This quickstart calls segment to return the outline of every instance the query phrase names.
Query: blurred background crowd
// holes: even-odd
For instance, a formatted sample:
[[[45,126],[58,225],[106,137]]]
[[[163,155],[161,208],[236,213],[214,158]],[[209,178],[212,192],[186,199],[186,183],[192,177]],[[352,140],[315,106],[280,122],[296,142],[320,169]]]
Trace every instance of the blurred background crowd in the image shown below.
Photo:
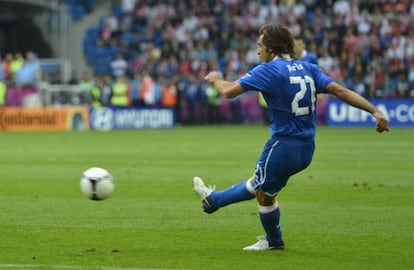
[[[209,0],[203,1],[181,0],[122,0],[112,2],[111,9],[94,25],[90,25],[84,35],[83,42],[79,47],[92,71],[73,71],[73,77],[68,83],[78,85],[90,93],[90,106],[167,106],[176,108],[177,121],[185,124],[230,122],[235,123],[246,122],[247,115],[261,117],[262,112],[254,112],[260,107],[257,96],[248,93],[242,98],[226,101],[219,97],[216,89],[204,82],[203,78],[209,70],[220,70],[226,79],[234,80],[260,62],[256,53],[258,28],[265,23],[274,23],[286,25],[295,37],[302,38],[308,52],[314,53],[321,68],[336,80],[368,98],[414,98],[414,2],[406,0],[329,0],[325,1],[311,0],[296,1],[292,0]],[[2,84],[35,85],[40,82],[63,83],[29,75],[38,70],[35,53],[29,51],[26,55],[4,53],[0,70],[0,80]],[[92,11],[99,1],[67,1],[72,8],[74,19],[79,19]]]

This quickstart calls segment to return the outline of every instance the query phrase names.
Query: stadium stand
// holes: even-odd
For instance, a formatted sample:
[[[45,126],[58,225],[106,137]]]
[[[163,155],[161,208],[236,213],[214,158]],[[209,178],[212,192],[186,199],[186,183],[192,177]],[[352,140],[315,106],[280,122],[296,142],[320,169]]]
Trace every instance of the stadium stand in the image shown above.
[[[162,1],[142,0],[113,0],[112,8],[93,25],[88,26],[80,48],[86,60],[95,73],[95,82],[100,77],[108,77],[114,80],[116,76],[112,73],[111,64],[117,55],[122,55],[128,64],[126,76],[136,85],[136,78],[150,77],[154,84],[152,97],[146,99],[161,105],[162,98],[157,91],[167,82],[174,82],[177,89],[177,109],[182,117],[179,121],[183,123],[207,123],[207,109],[206,85],[202,78],[210,69],[219,69],[228,79],[234,79],[259,62],[256,52],[256,39],[258,27],[264,23],[275,23],[286,24],[295,35],[301,35],[305,39],[307,50],[317,54],[320,65],[329,75],[368,98],[414,98],[414,4],[408,0],[397,1],[387,0],[373,1],[363,0],[355,1],[333,0],[328,2],[316,0],[301,1],[265,0],[250,1],[244,0],[215,0],[201,1],[179,0]],[[242,99],[230,104],[226,101],[221,102],[222,115],[230,114],[230,108],[249,108],[248,112],[243,112],[241,122],[256,121],[260,109],[254,96],[248,95]],[[99,1],[62,0],[70,7],[69,11],[75,20],[81,19],[99,4]],[[133,104],[147,105],[141,95],[139,87],[130,93],[137,99]],[[195,105],[197,112],[193,115],[188,108]],[[232,117],[228,117],[222,121],[232,121]]]
[[[89,13],[95,8],[97,4],[97,0],[63,0],[64,3],[69,6],[69,8],[72,18],[76,20],[82,19],[85,15]]]
[[[255,40],[249,39],[255,32],[260,24],[267,22],[285,23],[295,32],[300,32],[305,35],[308,46],[323,60],[325,55],[331,57],[340,70],[336,78],[343,81],[359,75],[353,71],[364,73],[368,79],[377,63],[391,63],[391,67],[400,63],[393,64],[396,58],[406,66],[412,54],[412,9],[408,1],[361,1],[357,2],[341,1],[333,1],[333,5],[322,5],[317,1],[306,1],[292,5],[267,1],[225,1],[207,1],[200,5],[190,1],[170,1],[166,4],[155,1],[138,1],[132,14],[123,14],[120,4],[115,5],[105,18],[101,18],[99,25],[93,26],[87,31],[84,40],[85,57],[93,64],[99,58],[93,56],[93,52],[103,50],[112,60],[119,51],[123,51],[131,64],[130,73],[141,71],[134,68],[133,63],[143,58],[146,68],[157,74],[164,71],[161,68],[171,55],[171,48],[179,49],[180,53],[175,55],[176,61],[181,65],[189,57],[192,61],[192,71],[197,73],[202,61],[210,61],[208,65],[217,64],[223,72],[236,74],[257,63],[257,58],[244,67],[240,60],[245,59],[248,52],[255,49]],[[393,96],[396,83],[392,81],[394,77],[392,70],[387,75],[391,76],[391,82],[382,89],[368,89],[366,95],[371,96]],[[209,55],[218,56],[210,60]]]
[[[414,61],[414,31],[413,26],[414,4],[408,1],[348,1],[340,0],[327,2],[323,1],[283,1],[269,0],[255,1],[237,0],[196,2],[192,1],[176,0],[174,1],[136,1],[133,12],[123,12],[122,3],[115,4],[107,16],[102,17],[98,25],[92,26],[86,33],[84,40],[84,48],[85,56],[98,74],[111,76],[110,63],[119,52],[123,53],[129,64],[128,74],[131,79],[135,73],[146,72],[156,80],[161,76],[188,84],[188,72],[197,78],[199,86],[197,97],[200,103],[205,104],[204,86],[202,80],[206,71],[215,68],[219,68],[226,77],[235,78],[252,66],[258,64],[258,60],[255,54],[256,42],[255,38],[258,27],[264,23],[279,23],[288,25],[292,32],[304,36],[308,49],[318,55],[320,65],[331,76],[367,97],[385,98],[404,97],[414,97],[414,80],[410,66]]]

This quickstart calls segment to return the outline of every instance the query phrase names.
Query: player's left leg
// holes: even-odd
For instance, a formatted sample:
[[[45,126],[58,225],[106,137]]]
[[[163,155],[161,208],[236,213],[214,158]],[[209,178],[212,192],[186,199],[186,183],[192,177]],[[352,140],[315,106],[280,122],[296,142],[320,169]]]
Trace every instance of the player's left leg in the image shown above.
[[[193,188],[195,192],[200,198],[202,201],[202,205],[205,212],[210,214],[216,211],[220,208],[231,204],[255,198],[255,191],[252,184],[254,175],[249,180],[241,182],[221,191],[214,191],[214,187],[207,187],[204,183],[200,177],[194,177],[193,182]]]
[[[280,211],[276,196],[286,185],[290,177],[296,173],[306,168],[309,164],[312,158],[314,147],[313,142],[307,143],[284,141],[271,141],[266,146],[256,165],[254,188],[256,189],[256,195],[259,205],[259,214],[261,223],[266,235],[256,243],[250,246],[244,248],[244,250],[252,250],[257,251],[275,249],[284,249],[284,243],[282,237],[282,233],[280,225]]]
[[[259,189],[256,192],[256,197],[258,201],[259,205],[259,214],[261,223],[266,235],[265,237],[260,237],[258,242],[250,246],[245,247],[243,250],[250,251],[273,250],[280,250],[284,249],[284,242],[282,238],[282,233],[280,225],[280,209],[277,201],[275,196],[270,196]]]

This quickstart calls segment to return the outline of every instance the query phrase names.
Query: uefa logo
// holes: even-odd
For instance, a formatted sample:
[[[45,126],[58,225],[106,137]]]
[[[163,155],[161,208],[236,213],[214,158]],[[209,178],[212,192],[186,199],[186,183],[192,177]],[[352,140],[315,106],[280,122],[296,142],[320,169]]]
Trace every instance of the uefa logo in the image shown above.
[[[96,108],[92,110],[90,116],[91,128],[95,130],[104,131],[108,131],[113,129],[114,127],[114,112],[112,109],[103,107],[101,108]]]

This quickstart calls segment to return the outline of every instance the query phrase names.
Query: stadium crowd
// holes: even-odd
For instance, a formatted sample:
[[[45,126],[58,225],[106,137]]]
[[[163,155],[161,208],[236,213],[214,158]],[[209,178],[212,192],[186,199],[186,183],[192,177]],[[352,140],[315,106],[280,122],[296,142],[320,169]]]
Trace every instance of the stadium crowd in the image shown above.
[[[259,62],[256,52],[256,39],[258,28],[265,23],[277,23],[287,25],[294,35],[304,39],[307,50],[316,54],[321,68],[338,81],[368,98],[414,98],[414,5],[413,1],[377,0],[330,0],[326,1],[312,0],[297,1],[291,0],[210,0],[202,1],[180,0],[159,1],[155,0],[119,0],[106,16],[102,17],[98,24],[88,29],[84,39],[83,48],[85,56],[95,73],[92,78],[79,79],[79,83],[85,84],[86,79],[92,87],[93,106],[111,105],[116,106],[128,106],[135,105],[154,106],[159,105],[176,107],[178,122],[189,123],[220,122],[224,121],[237,122],[246,121],[246,110],[252,99],[257,103],[257,97],[248,95],[244,99],[235,99],[225,105],[216,90],[202,80],[209,70],[219,69],[229,81],[237,78]]]

